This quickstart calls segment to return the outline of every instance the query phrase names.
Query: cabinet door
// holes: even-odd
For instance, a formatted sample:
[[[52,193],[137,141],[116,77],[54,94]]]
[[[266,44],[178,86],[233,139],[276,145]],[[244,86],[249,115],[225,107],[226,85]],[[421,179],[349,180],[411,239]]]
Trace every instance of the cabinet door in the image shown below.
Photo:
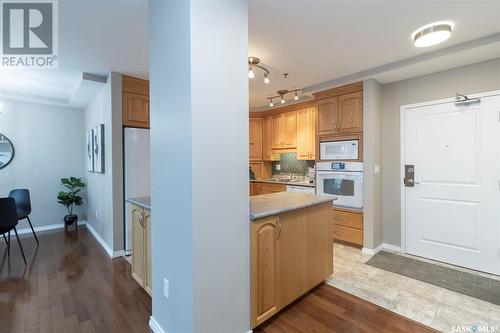
[[[262,162],[251,162],[250,161],[249,166],[252,170],[254,173],[256,179],[259,180],[263,179],[263,175],[264,169],[263,171],[263,166]]]
[[[272,149],[283,149],[283,143],[284,123],[282,114],[271,115],[272,127],[272,139],[271,143]]]
[[[279,234],[278,244],[280,257],[278,263],[279,291],[279,296],[278,303],[280,308],[287,305],[306,292],[307,292],[306,277],[306,272],[307,258],[305,238],[307,230],[306,220],[308,218],[306,214],[307,209],[302,209],[287,213],[279,214],[278,230]]]
[[[330,134],[334,134],[338,132],[338,127],[337,96],[332,98],[324,99],[317,102],[317,107],[318,135]]]
[[[297,111],[297,160],[311,160],[315,159],[315,117],[314,108],[308,108],[306,109],[302,109]]]
[[[356,92],[344,95],[339,96],[338,116],[339,114],[340,131],[342,133],[354,133],[363,131],[363,122],[362,99],[362,92]]]
[[[284,130],[283,133],[283,142],[284,148],[289,149],[296,148],[297,144],[297,112],[295,111],[284,112],[283,115]]]
[[[316,135],[317,125],[317,111],[315,107],[311,107],[311,117],[312,121],[311,132],[311,160],[316,160],[316,156],[317,146],[316,141],[317,133]]]
[[[132,217],[132,231],[133,235],[132,240],[133,244],[132,265],[132,275],[137,282],[142,286],[144,285],[144,277],[145,273],[144,256],[145,256],[144,249],[144,229],[142,225],[142,219],[143,209],[137,206],[133,205],[131,211]]]
[[[279,310],[278,303],[278,270],[277,261],[279,257],[278,238],[278,230],[276,222],[277,216],[273,216],[262,219],[258,222],[251,222],[251,327],[255,327],[270,317]]]
[[[144,288],[149,295],[152,296],[152,271],[151,248],[151,215],[150,211],[145,210],[144,225],[145,225],[144,232],[144,239],[145,239],[144,243],[145,249],[144,247],[145,258],[144,263],[145,271],[145,275]]]
[[[150,128],[149,98],[148,96],[127,92],[123,92],[122,102],[123,102],[122,108],[123,116],[122,123],[123,121],[123,126],[145,128]]]
[[[273,125],[271,116],[268,116],[263,119],[263,149],[262,147],[263,153],[263,160],[267,161],[271,161],[272,159],[272,127]]]
[[[250,118],[249,123],[249,152],[250,160],[255,160],[259,161],[262,160],[262,118]]]

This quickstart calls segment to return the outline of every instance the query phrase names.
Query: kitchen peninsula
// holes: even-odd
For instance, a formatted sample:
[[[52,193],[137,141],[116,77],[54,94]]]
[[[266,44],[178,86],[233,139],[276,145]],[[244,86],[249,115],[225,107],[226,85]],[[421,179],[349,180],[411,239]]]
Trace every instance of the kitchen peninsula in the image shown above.
[[[333,246],[330,221],[332,205],[335,196],[321,196],[303,193],[285,192],[280,192],[250,197],[251,277],[251,326],[254,328],[268,319],[295,300],[329,277],[333,272]]]

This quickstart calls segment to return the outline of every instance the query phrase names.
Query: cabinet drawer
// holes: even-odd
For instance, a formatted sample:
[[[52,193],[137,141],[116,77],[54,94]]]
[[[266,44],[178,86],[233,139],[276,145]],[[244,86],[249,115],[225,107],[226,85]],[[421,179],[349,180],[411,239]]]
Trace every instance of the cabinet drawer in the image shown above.
[[[278,192],[282,192],[286,191],[286,185],[280,184],[262,183],[262,187],[261,188],[262,194],[274,193]]]
[[[363,215],[361,214],[352,213],[343,211],[333,210],[332,213],[332,217],[334,225],[338,225],[357,229],[363,229]]]
[[[362,246],[363,244],[363,230],[346,227],[338,225],[333,225],[333,238],[336,239],[351,243]]]

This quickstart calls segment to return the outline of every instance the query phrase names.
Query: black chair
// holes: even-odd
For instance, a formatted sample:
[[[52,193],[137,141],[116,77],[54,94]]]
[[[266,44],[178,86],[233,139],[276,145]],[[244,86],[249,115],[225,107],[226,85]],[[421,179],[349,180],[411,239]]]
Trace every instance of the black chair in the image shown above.
[[[10,234],[11,230],[14,230],[17,239],[23,258],[25,265],[27,264],[23,249],[16,229],[18,222],[16,207],[16,203],[14,199],[9,197],[10,198],[0,198],[0,232],[3,236],[6,242],[7,246],[8,256],[10,256],[10,243],[11,245]],[[5,236],[5,233],[8,233],[8,237]]]
[[[39,242],[31,222],[29,216],[31,212],[31,206],[29,190],[25,189],[15,189],[10,192],[9,197],[14,199],[16,203],[17,217],[19,221],[26,219],[28,220],[30,226],[36,241],[38,245]]]

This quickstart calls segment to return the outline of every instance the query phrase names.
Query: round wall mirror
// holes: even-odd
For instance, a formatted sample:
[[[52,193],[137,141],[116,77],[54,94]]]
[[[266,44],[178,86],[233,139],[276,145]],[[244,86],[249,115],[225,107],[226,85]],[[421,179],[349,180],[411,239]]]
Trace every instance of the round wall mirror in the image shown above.
[[[0,135],[0,169],[1,169],[7,166],[12,160],[14,156],[14,147],[11,141],[5,136],[1,134]]]

